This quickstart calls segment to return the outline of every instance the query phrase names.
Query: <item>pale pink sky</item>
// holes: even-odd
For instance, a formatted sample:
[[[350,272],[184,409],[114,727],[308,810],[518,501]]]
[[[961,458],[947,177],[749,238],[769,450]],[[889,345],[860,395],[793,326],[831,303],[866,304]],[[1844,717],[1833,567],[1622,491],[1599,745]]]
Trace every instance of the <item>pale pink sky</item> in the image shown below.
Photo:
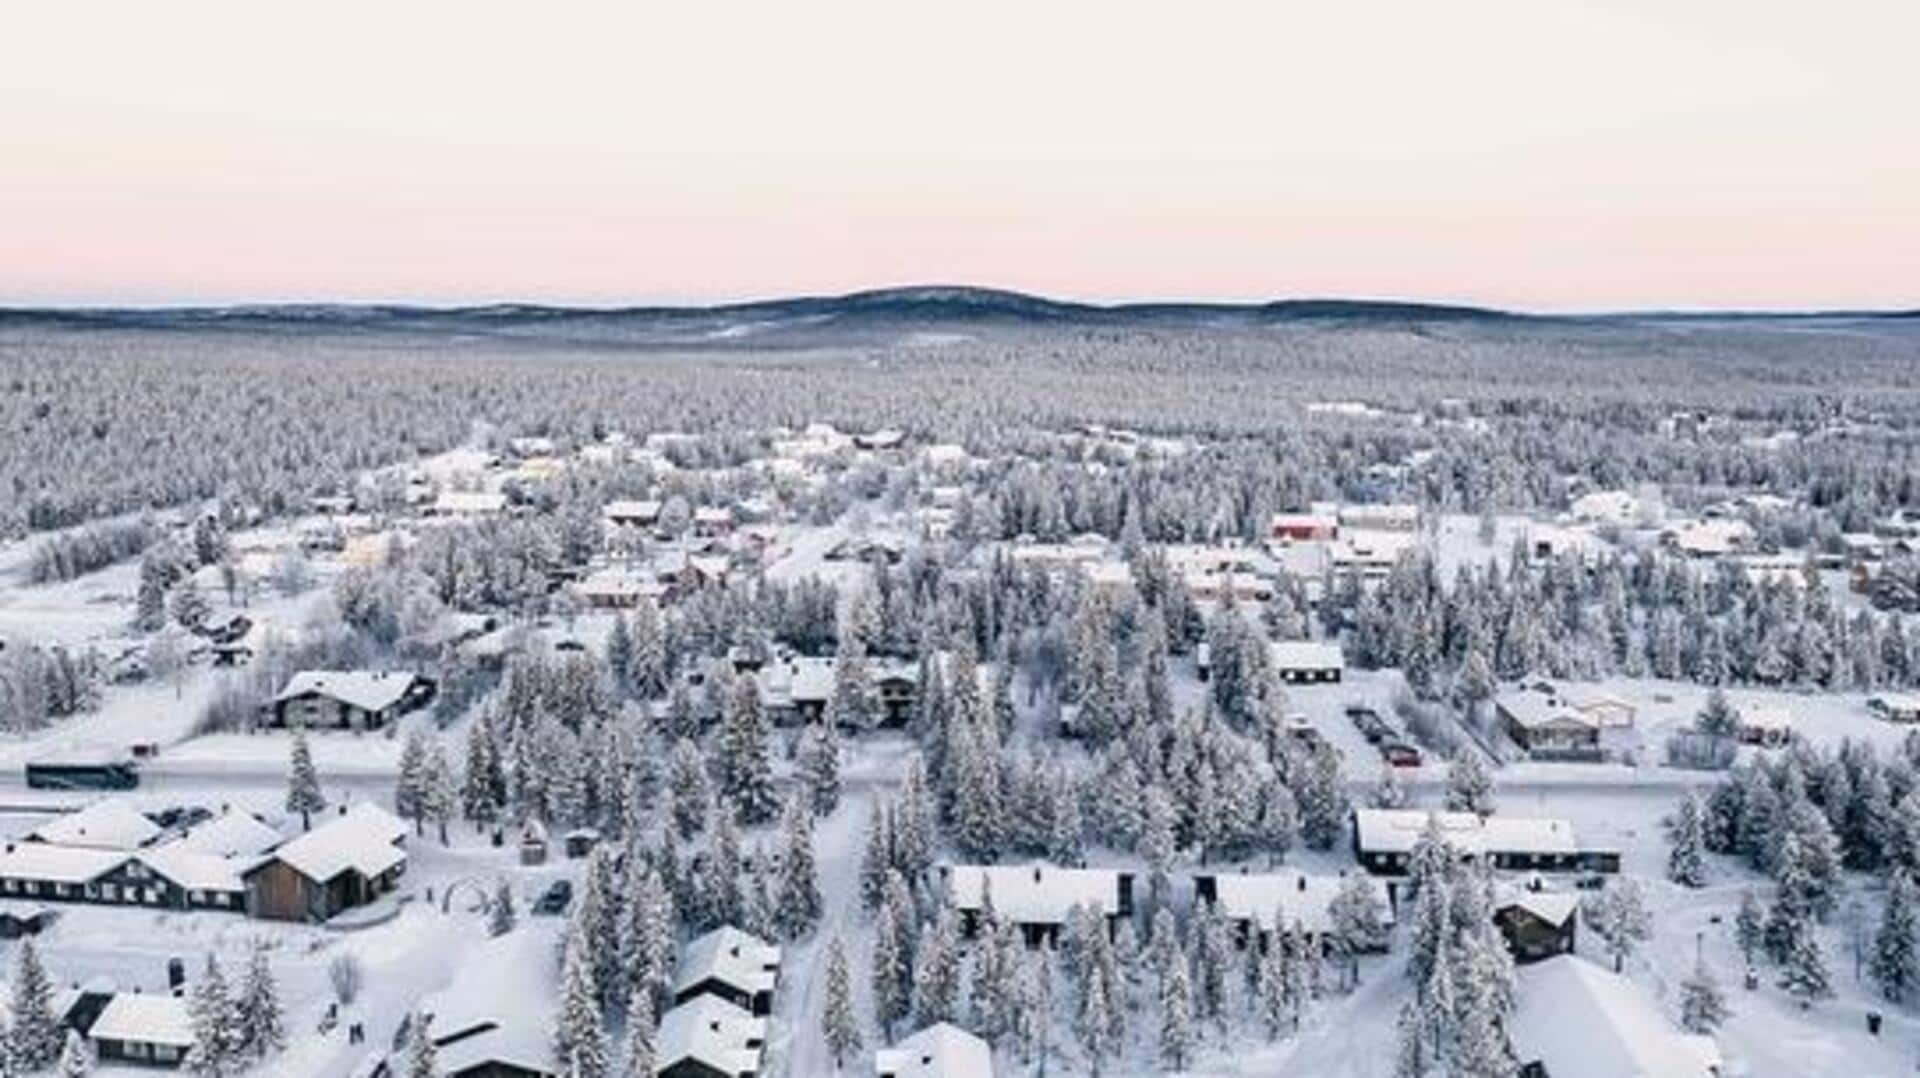
[[[1907,0],[1488,0],[1125,4],[1122,0],[989,0],[935,6],[897,0],[590,4],[146,2],[28,4],[10,13],[0,65],[0,304],[217,302],[291,300],[698,302],[927,282],[988,284],[1087,299],[1360,296],[1469,301],[1532,308],[1920,306],[1920,5]]]

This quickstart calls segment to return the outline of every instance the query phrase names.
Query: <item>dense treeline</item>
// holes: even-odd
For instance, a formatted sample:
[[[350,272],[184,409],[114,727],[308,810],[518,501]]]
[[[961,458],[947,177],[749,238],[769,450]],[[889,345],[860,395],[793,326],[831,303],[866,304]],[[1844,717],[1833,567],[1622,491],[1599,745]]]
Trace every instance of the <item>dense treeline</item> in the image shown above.
[[[1211,330],[971,329],[964,340],[941,347],[859,347],[792,352],[674,354],[619,344],[310,329],[80,330],[17,325],[0,334],[0,530],[11,535],[216,497],[274,514],[319,490],[348,487],[361,469],[503,434],[540,433],[577,443],[608,431],[713,433],[703,463],[725,463],[752,442],[745,431],[824,420],[855,430],[890,425],[991,453],[1031,446],[1038,432],[1100,421],[1160,433],[1251,439],[1319,484],[1355,482],[1368,465],[1399,460],[1416,447],[1440,453],[1421,481],[1421,500],[1447,504],[1554,505],[1569,475],[1607,484],[1644,479],[1684,488],[1755,486],[1798,491],[1853,518],[1873,508],[1916,503],[1912,454],[1902,437],[1915,412],[1913,332],[1897,324],[1794,327],[1524,322],[1499,324],[1301,325]],[[1743,443],[1737,427],[1670,439],[1661,424],[1683,406],[1810,436],[1848,419],[1847,435],[1764,449]],[[1393,411],[1369,421],[1302,411],[1302,402],[1358,398]],[[1440,398],[1459,398],[1478,423],[1430,423]]]

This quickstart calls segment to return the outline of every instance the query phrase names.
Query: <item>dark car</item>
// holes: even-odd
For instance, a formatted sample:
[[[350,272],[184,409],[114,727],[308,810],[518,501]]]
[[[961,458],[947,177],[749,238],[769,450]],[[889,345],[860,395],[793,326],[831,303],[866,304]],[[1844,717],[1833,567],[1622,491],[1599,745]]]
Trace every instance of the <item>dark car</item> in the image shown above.
[[[1382,756],[1389,765],[1396,767],[1419,767],[1423,761],[1420,750],[1415,746],[1402,742],[1388,742],[1379,746]]]
[[[571,880],[561,879],[553,882],[533,905],[532,912],[541,915],[563,915],[570,905],[573,890]]]

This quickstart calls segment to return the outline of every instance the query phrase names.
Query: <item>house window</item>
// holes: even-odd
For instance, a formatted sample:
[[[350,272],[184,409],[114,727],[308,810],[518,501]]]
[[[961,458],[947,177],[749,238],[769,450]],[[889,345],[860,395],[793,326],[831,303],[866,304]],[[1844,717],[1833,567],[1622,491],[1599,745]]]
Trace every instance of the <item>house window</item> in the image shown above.
[[[127,864],[127,875],[132,878],[139,879],[145,878],[147,874],[145,866],[136,860]]]
[[[198,890],[190,890],[187,895],[188,902],[192,904],[202,904],[205,900],[205,892]]]
[[[119,893],[119,888],[114,884],[109,883],[100,885],[100,897],[106,901],[110,902],[114,902],[118,901]]]
[[[12,879],[6,879],[4,882],[4,891],[7,893],[17,893],[19,889],[19,881]]]

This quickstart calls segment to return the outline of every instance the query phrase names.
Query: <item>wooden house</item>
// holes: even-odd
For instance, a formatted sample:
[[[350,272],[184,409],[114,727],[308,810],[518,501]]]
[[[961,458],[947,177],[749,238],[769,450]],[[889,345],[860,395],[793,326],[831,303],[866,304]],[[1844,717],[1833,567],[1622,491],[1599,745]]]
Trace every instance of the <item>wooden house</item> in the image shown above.
[[[1342,679],[1344,668],[1344,652],[1338,643],[1307,641],[1281,641],[1272,643],[1270,649],[1273,670],[1278,678],[1287,683],[1339,683]]]
[[[762,1068],[768,1021],[714,995],[701,994],[666,1011],[660,1019],[655,1038],[655,1074],[660,1078],[757,1078]]]
[[[1515,961],[1522,963],[1537,961],[1575,951],[1579,901],[1571,894],[1515,888],[1503,892],[1497,897],[1493,917]]]
[[[112,995],[92,1022],[85,1036],[102,1062],[178,1068],[193,1043],[192,1023],[186,999],[174,995],[120,992]]]
[[[374,804],[363,802],[281,846],[242,874],[248,915],[264,919],[324,922],[344,910],[371,902],[394,889],[407,864],[407,855],[402,847],[408,830],[404,823]]]
[[[715,995],[755,1015],[770,1014],[782,955],[782,949],[729,925],[713,930],[687,943],[675,971],[672,989],[675,1004],[682,1004],[702,994]]]
[[[407,672],[343,671],[306,671],[295,673],[266,709],[269,725],[286,727],[296,725],[311,729],[371,730],[384,727],[395,719],[432,701],[437,687],[432,680]]]
[[[902,1039],[891,1047],[876,1050],[874,1058],[875,1078],[992,1078],[994,1072],[991,1046],[979,1037],[950,1023],[940,1022],[922,1029]]]
[[[1036,862],[1028,866],[1008,865],[983,866],[963,865],[941,866],[940,871],[956,909],[960,913],[962,931],[970,936],[978,930],[981,912],[989,899],[999,920],[1019,925],[1030,947],[1045,941],[1058,943],[1060,933],[1075,906],[1092,909],[1110,924],[1133,913],[1133,873],[1110,869],[1066,868]]]

